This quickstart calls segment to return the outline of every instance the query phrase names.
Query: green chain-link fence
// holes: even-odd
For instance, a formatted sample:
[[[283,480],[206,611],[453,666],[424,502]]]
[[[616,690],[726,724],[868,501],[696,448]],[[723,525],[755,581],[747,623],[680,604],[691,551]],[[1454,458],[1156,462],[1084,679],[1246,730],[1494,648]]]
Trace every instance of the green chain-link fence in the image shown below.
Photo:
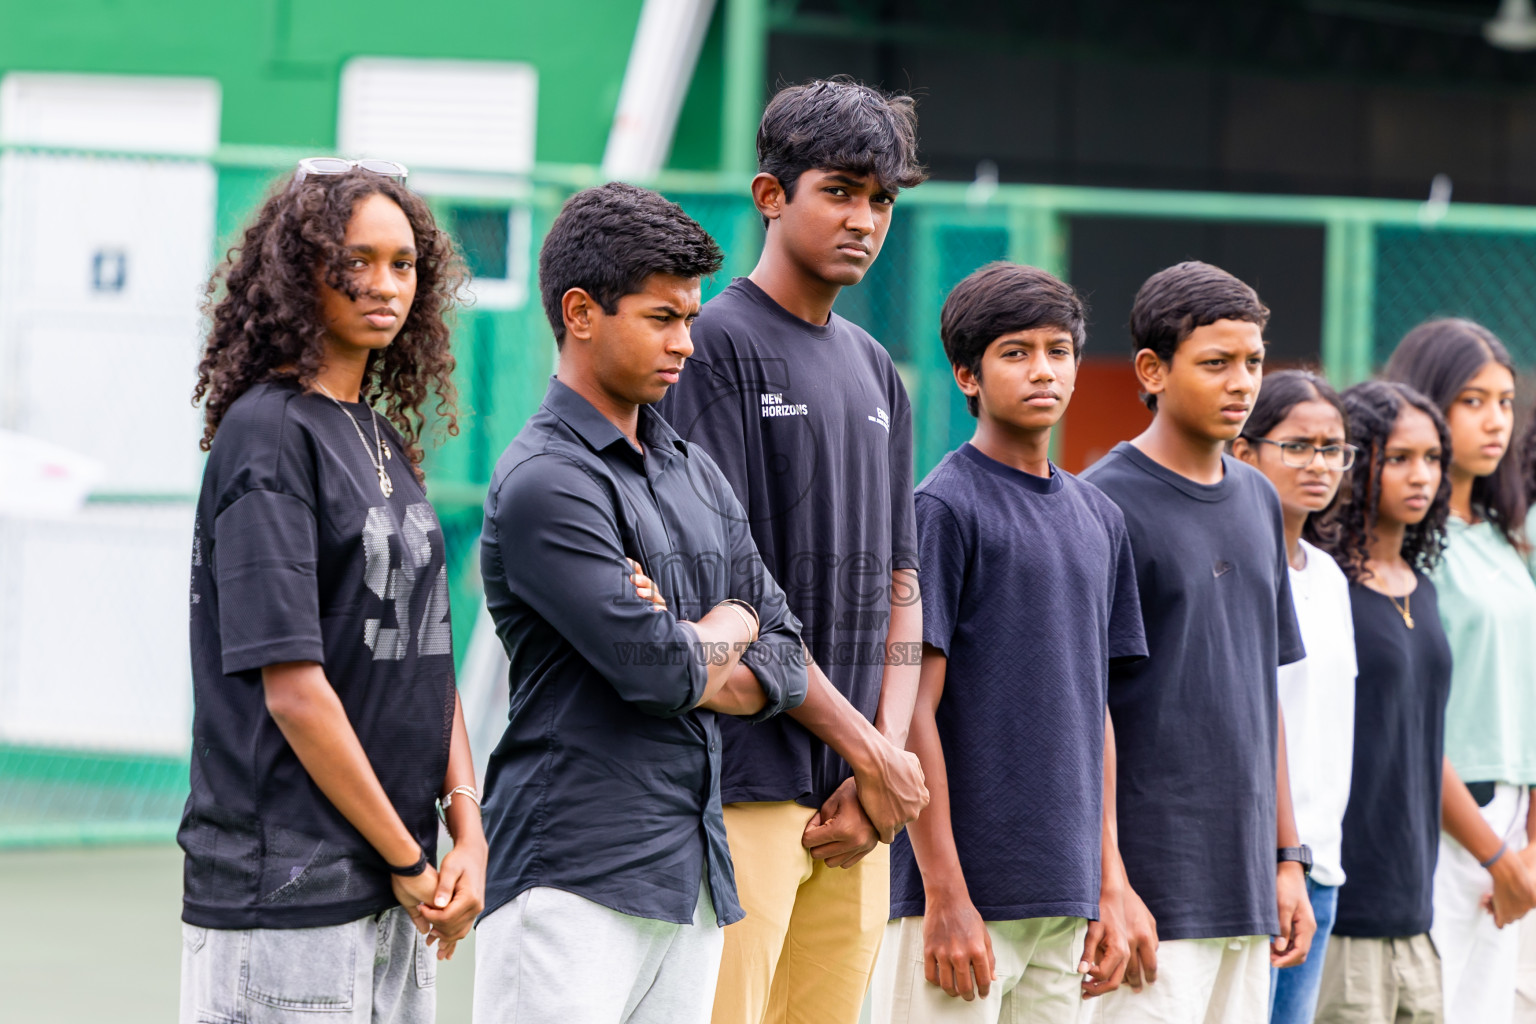
[[[972,430],[938,342],[938,311],[948,290],[966,273],[993,259],[1013,259],[1069,274],[1074,217],[1103,217],[1224,224],[1289,224],[1323,227],[1324,246],[1313,271],[1322,273],[1322,331],[1314,346],[1324,367],[1341,385],[1367,376],[1408,328],[1431,314],[1477,317],[1503,336],[1524,363],[1536,365],[1536,209],[1458,206],[1430,212],[1410,202],[1021,186],[988,188],[935,181],[902,196],[884,250],[864,283],[841,297],[838,309],[886,343],[908,383],[914,406],[917,470],[920,475]],[[495,461],[542,396],[556,354],[537,294],[535,261],[539,243],[562,202],[579,187],[600,180],[591,168],[545,168],[530,181],[462,176],[435,183],[429,197],[444,224],[462,243],[480,301],[460,314],[456,334],[462,432],[429,454],[428,475],[448,543],[457,651],[461,656],[481,600],[476,546],[482,497]],[[25,702],[24,690],[51,687],[53,680],[0,655],[0,845],[171,836],[186,788],[186,756],[135,751],[132,736],[120,737],[110,754],[91,744],[20,739],[5,716]],[[740,181],[681,174],[656,183],[711,231],[727,254],[726,270],[705,288],[706,298],[754,265],[764,232]],[[218,181],[214,231],[220,250],[236,241],[241,224],[299,153],[225,150],[213,162]],[[192,502],[190,494],[97,494],[95,502]],[[16,350],[0,335],[0,404]],[[182,617],[180,607],[117,609],[118,613]],[[7,570],[6,521],[0,517],[0,588]],[[84,604],[63,614],[93,615]],[[190,355],[183,384],[191,390]]]

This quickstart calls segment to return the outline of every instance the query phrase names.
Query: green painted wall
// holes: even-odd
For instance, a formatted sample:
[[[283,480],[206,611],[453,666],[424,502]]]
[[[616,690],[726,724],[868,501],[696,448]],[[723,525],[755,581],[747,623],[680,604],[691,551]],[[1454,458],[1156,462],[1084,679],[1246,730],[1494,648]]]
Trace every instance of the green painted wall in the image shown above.
[[[19,70],[188,75],[215,77],[223,85],[223,141],[228,143],[334,147],[339,73],[347,58],[363,55],[528,61],[539,70],[537,159],[554,163],[597,163],[602,158],[642,0],[582,0],[582,18],[573,23],[569,5],[538,0],[435,0],[426,4],[411,0],[79,0],[0,0],[0,72]]]

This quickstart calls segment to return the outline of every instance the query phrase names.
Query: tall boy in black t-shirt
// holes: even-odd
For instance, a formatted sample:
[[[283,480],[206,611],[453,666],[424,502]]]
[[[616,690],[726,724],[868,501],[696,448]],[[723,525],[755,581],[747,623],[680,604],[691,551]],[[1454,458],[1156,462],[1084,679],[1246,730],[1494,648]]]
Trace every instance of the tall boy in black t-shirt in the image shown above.
[[[856,1022],[888,911],[888,842],[928,801],[915,757],[903,750],[915,694],[921,627],[912,490],[911,411],[889,354],[868,334],[831,311],[841,287],[857,284],[880,252],[898,190],[919,184],[913,102],[839,78],[784,89],[771,100],[760,125],[753,199],[768,228],[757,268],[705,305],[693,331],[695,355],[660,409],[682,436],[710,452],[732,484],[768,568],[784,588],[815,662],[805,703],[784,718],[756,725],[722,722],[725,819],[746,919],[728,929],[714,1012],[715,1024],[795,1020]]]
[[[1131,316],[1136,373],[1155,420],[1131,443],[1122,442],[1083,475],[1121,507],[1130,533],[1150,658],[1112,670],[1109,693],[1119,765],[1118,832],[1128,880],[1156,919],[1161,944],[1145,978],[1157,984],[1109,994],[1098,1005],[1104,1021],[1261,1024],[1267,1020],[1270,967],[1302,962],[1315,929],[1301,862],[1311,859],[1297,838],[1290,803],[1277,694],[1277,667],[1304,657],[1290,593],[1280,507],[1273,487],[1261,474],[1223,452],[1247,419],[1261,382],[1268,312],[1250,287],[1215,266],[1189,261],[1157,273],[1140,288]]]
[[[946,1021],[1076,1023],[1083,998],[1117,986],[1128,954],[1122,915],[1124,878],[1114,838],[1113,802],[1113,738],[1105,726],[1109,666],[1146,657],[1132,554],[1122,513],[1103,493],[1049,463],[1050,434],[1071,400],[1084,336],[1084,306],[1068,284],[1037,268],[999,262],[976,271],[954,288],[943,307],[940,332],[957,381],[979,423],[971,441],[945,457],[917,489],[925,647],[909,745],[921,758],[933,802],[892,847],[892,916],[872,988],[876,1019],[891,1024]]]

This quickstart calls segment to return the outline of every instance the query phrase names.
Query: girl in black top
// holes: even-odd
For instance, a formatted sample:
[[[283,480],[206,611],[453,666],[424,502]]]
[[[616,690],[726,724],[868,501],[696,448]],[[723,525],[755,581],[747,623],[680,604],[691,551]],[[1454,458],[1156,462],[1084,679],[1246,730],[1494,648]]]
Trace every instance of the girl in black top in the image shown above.
[[[195,695],[191,791],[178,836],[185,855],[182,1021],[264,1019],[280,1011],[325,1010],[331,1022],[427,1022],[433,1018],[435,958],[448,958],[482,907],[486,855],[468,741],[454,683],[443,535],[422,486],[420,438],[429,388],[453,431],[447,312],[462,274],[452,247],[423,202],[406,188],[399,164],[309,159],[269,197],[220,274],[195,396],[205,402],[208,461],[198,507],[192,558],[191,629]],[[439,798],[455,844],[434,869]]]
[[[1339,508],[1334,556],[1349,578],[1358,667],[1352,788],[1343,824],[1342,857],[1346,880],[1340,891],[1334,937],[1327,952],[1317,1022],[1438,1022],[1442,1019],[1439,959],[1428,936],[1439,829],[1444,717],[1452,658],[1438,615],[1434,587],[1424,573],[1436,563],[1444,546],[1450,487],[1442,467],[1450,452],[1449,432],[1436,406],[1402,383],[1368,382],[1343,392],[1351,439],[1362,451],[1354,467],[1348,500]]]

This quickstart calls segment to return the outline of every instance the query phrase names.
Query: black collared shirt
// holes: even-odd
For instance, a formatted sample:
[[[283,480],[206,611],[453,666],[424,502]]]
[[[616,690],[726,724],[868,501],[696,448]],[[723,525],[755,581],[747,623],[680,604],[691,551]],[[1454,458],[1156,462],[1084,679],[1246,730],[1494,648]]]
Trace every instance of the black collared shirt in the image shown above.
[[[767,704],[757,721],[803,702],[807,684],[798,621],[787,609],[782,591],[763,567],[743,512],[724,476],[707,454],[682,440],[652,408],[640,409],[641,454],[587,400],[554,380],[541,407],[513,440],[496,467],[485,508],[482,563],[487,603],[511,662],[509,724],[487,770],[484,816],[489,848],[486,913],[535,885],[560,888],[629,915],[679,923],[691,922],[702,878],[707,878],[720,925],[742,918],[720,808],[720,730],[715,712],[695,709],[707,681],[692,622],[729,596],[747,600],[761,615],[760,638],[742,656],[766,692]],[[625,557],[638,561],[659,586],[669,608],[659,611],[634,594]]]

